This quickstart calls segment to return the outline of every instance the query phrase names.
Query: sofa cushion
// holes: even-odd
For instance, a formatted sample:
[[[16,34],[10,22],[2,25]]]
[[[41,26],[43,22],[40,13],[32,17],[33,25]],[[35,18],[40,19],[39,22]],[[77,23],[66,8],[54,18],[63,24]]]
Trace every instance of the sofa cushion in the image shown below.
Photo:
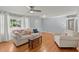
[[[30,35],[32,32],[33,31],[29,28],[25,29],[16,29],[12,31],[14,33],[12,34],[19,35]]]
[[[20,32],[16,30],[13,30],[12,33],[13,34],[17,36],[21,36]]]
[[[32,31],[32,29],[31,28],[27,28],[26,30],[25,28],[25,34],[27,35],[31,35]]]
[[[68,36],[74,36],[75,32],[71,30],[67,30],[64,34]]]

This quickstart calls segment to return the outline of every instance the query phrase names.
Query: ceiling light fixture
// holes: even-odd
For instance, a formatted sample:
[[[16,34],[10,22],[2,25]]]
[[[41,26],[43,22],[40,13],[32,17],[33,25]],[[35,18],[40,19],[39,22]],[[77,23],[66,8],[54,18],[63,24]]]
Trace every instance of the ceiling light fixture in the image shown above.
[[[30,13],[34,13],[34,11],[30,11]]]
[[[43,18],[47,18],[46,17],[45,13],[44,15],[42,15]]]

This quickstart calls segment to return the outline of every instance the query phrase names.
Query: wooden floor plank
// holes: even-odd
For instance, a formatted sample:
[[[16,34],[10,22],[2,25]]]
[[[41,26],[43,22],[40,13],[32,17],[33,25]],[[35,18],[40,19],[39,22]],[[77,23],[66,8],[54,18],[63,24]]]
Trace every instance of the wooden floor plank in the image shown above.
[[[42,45],[40,45],[40,46],[33,49],[29,49],[28,46],[28,44],[27,43],[18,47],[17,47],[12,43],[14,42],[4,42],[0,43],[0,51],[3,52],[77,52],[78,51],[78,47],[77,49],[75,48],[59,48],[55,42],[54,43],[54,39],[53,36],[55,36],[50,33],[42,33]]]

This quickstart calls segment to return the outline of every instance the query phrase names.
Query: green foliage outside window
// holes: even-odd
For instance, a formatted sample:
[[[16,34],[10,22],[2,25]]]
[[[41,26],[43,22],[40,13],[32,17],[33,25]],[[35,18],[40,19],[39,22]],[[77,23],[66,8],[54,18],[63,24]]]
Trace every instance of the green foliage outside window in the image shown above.
[[[18,21],[15,19],[10,19],[10,27],[21,27],[21,21],[20,20]]]

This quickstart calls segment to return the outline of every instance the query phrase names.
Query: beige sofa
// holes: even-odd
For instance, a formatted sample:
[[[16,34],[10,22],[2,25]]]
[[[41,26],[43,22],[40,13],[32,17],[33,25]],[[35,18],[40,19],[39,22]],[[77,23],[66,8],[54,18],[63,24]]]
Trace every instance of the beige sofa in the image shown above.
[[[55,34],[54,39],[54,40],[58,46],[59,47],[66,47],[64,48],[69,47],[78,47],[79,45],[79,33],[78,32],[69,31],[59,34]]]
[[[34,39],[40,36],[42,34],[38,33],[32,33],[32,30],[28,28],[29,29],[21,29],[13,30],[12,33],[12,37],[13,41],[17,47],[18,46],[19,46],[23,44],[28,42],[28,39]]]

